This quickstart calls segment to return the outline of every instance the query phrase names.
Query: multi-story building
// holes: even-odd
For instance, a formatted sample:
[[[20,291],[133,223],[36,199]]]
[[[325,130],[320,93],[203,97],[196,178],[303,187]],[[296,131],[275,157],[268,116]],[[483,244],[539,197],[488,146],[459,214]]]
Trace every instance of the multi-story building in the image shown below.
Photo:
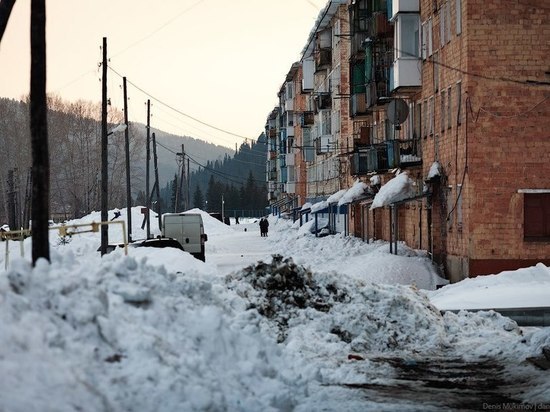
[[[539,262],[550,264],[550,26],[547,7],[541,3],[504,0],[349,0],[330,1],[321,13],[309,37],[298,69],[303,85],[300,93],[310,93],[297,113],[310,119],[313,111],[313,124],[303,120],[300,147],[315,146],[315,152],[300,157],[307,163],[306,201],[313,201],[350,187],[355,178],[370,183],[373,194],[399,172],[407,172],[415,189],[405,198],[379,208],[371,209],[372,197],[365,196],[348,206],[350,232],[357,236],[404,242],[415,248],[427,250],[451,280],[526,266]]]

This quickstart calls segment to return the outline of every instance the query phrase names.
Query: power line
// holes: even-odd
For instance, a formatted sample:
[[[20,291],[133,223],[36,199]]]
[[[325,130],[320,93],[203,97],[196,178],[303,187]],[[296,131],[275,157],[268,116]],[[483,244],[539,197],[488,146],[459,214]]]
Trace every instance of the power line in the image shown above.
[[[121,50],[116,53],[112,56],[113,58],[119,56],[128,50],[132,48],[153,36],[164,28],[171,24],[182,16],[190,11],[201,3],[206,0],[200,0],[188,7],[178,14],[164,23],[159,27],[140,39]]]
[[[218,131],[237,137],[247,140],[255,141],[255,139],[238,134],[232,132],[207,123],[188,114],[183,112],[182,111],[163,101],[149,93],[134,83],[127,79],[127,82],[140,91],[154,100],[177,113],[181,115],[191,119],[199,123]],[[121,78],[123,77],[120,73],[110,66],[108,68]]]

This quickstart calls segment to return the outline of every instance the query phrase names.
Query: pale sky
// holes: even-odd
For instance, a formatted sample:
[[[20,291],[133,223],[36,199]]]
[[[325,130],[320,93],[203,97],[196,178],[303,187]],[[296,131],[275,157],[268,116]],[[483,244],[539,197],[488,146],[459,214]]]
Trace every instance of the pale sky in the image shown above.
[[[149,0],[48,0],[47,5],[47,90],[69,101],[81,99],[101,102],[101,47],[103,37],[107,37],[110,66],[134,84],[153,96],[151,126],[179,135],[186,135],[229,147],[242,143],[243,139],[210,128],[173,111],[154,99],[159,100],[186,114],[224,130],[253,139],[263,131],[267,115],[277,103],[277,92],[293,62],[298,60],[320,10],[327,4],[325,0],[164,0],[156,2]],[[29,93],[30,53],[30,0],[16,0],[0,49],[0,96],[18,99]],[[131,85],[128,86],[130,120],[146,123],[146,95]],[[113,72],[108,71],[108,94],[114,107],[123,108],[122,79]]]

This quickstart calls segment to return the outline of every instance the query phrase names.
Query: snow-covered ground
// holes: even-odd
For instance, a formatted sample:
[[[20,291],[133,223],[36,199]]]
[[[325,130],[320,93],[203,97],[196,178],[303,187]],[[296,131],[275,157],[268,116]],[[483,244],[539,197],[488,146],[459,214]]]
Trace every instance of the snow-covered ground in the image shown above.
[[[425,253],[399,245],[399,255],[390,255],[387,242],[368,243],[339,235],[317,238],[282,219],[270,216],[269,237],[260,237],[257,221],[242,218],[239,225],[227,226],[196,209],[202,214],[208,239],[205,263],[177,249],[130,248],[127,257],[121,248],[101,258],[97,251],[100,233],[81,233],[64,242],[55,231],[51,232],[51,264],[41,260],[33,269],[30,264],[31,238],[23,242],[25,257],[20,259],[21,245],[10,241],[7,271],[4,249],[0,255],[0,411],[292,411],[438,410],[464,404],[444,396],[427,400],[398,394],[404,391],[399,371],[405,367],[412,373],[427,362],[478,364],[495,363],[498,377],[518,384],[506,388],[506,400],[550,406],[550,372],[537,369],[525,359],[541,355],[542,348],[550,346],[550,328],[520,328],[512,321],[493,312],[442,314],[438,310],[474,307],[480,302],[489,302],[486,307],[530,306],[524,298],[536,296],[549,303],[550,270],[544,265],[491,277],[472,279],[434,290],[446,282],[439,277]],[[460,392],[463,382],[457,382],[456,398],[470,396],[482,410],[484,403],[495,406],[495,399]],[[133,208],[133,239],[144,238],[140,208]],[[109,230],[111,243],[122,241],[122,230],[114,225]],[[69,224],[99,222],[99,212]],[[152,223],[152,234],[161,233]],[[418,386],[418,395],[429,390]]]

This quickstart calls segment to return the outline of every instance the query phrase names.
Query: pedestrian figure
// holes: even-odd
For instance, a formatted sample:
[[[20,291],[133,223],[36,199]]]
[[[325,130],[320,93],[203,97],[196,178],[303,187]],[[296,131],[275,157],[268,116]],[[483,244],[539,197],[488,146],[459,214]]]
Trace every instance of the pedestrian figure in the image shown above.
[[[267,219],[264,217],[262,217],[259,223],[260,227],[261,236],[263,237],[267,237],[269,223]]]
[[[236,223],[237,224],[239,224],[239,217],[237,216],[235,217]]]

